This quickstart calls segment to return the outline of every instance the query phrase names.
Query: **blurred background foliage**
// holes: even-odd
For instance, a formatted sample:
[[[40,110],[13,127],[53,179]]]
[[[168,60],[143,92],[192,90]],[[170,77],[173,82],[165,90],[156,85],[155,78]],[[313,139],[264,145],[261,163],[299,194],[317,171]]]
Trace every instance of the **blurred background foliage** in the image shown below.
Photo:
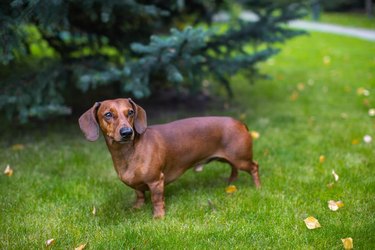
[[[240,72],[249,76],[249,83],[258,77],[266,77],[257,68],[257,64],[276,54],[279,50],[273,46],[304,32],[290,29],[285,25],[288,21],[303,17],[311,1],[271,0],[136,0],[12,0],[14,1],[0,1],[0,115],[11,121],[25,123],[34,118],[43,119],[58,115],[67,115],[91,104],[94,100],[123,96],[131,96],[139,99],[164,95],[176,98],[192,95],[205,95],[208,89],[216,91],[223,88],[229,97],[233,96],[229,77]],[[328,8],[341,8],[353,1],[335,0],[336,6]],[[252,14],[251,18],[240,18],[244,10],[249,10]]]
[[[25,123],[31,118],[47,118],[53,115],[62,115],[69,114],[97,98],[103,98],[119,96],[132,96],[136,98],[142,98],[170,93],[176,96],[204,93],[203,89],[210,85],[223,86],[229,96],[232,96],[229,77],[241,71],[252,77],[260,76],[256,68],[257,63],[266,59],[279,51],[271,46],[301,33],[300,31],[289,30],[284,24],[288,21],[303,16],[302,5],[288,1],[270,1],[240,0],[236,1],[214,0],[155,0],[151,1],[119,0],[83,0],[79,1],[47,0],[15,0],[0,2],[0,74],[1,78],[0,95],[0,111],[9,119]],[[255,16],[254,20],[246,21],[239,18],[243,9],[251,9]],[[223,12],[228,15],[214,23],[215,14]]]

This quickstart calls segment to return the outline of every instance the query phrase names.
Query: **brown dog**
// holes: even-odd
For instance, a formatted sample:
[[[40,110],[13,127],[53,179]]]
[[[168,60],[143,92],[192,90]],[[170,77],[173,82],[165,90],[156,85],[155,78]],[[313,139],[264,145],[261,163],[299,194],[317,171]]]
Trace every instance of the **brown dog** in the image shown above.
[[[115,169],[120,179],[127,185],[135,189],[137,197],[134,207],[139,208],[145,203],[145,191],[150,189],[153,206],[153,218],[163,217],[165,213],[164,194],[164,186],[176,179],[191,167],[196,167],[213,160],[218,160],[230,163],[232,170],[229,181],[236,179],[239,170],[244,170],[252,175],[256,187],[260,187],[260,180],[258,174],[258,164],[252,160],[252,141],[246,126],[240,122],[228,117],[199,117],[180,120],[162,125],[147,126],[146,112],[130,99],[116,99],[97,103],[79,118],[79,126],[89,141],[94,141],[98,139],[100,129],[104,136],[114,164]]]

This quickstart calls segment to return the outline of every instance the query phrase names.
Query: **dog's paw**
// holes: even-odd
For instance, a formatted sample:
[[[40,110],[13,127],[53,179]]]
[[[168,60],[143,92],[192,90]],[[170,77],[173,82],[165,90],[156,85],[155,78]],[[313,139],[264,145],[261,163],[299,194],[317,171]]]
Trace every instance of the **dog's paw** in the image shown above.
[[[153,218],[156,219],[163,219],[165,216],[165,211],[163,210],[154,210],[153,214]]]
[[[144,200],[142,201],[137,201],[134,203],[132,208],[135,209],[140,209],[145,205],[145,201]]]

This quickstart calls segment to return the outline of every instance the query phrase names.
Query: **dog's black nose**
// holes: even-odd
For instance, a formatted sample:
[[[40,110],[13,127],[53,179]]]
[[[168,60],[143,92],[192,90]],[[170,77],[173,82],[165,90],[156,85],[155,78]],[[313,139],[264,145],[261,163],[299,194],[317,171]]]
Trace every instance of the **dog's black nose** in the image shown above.
[[[121,128],[119,132],[120,132],[121,137],[124,139],[126,139],[132,136],[133,132],[132,128],[128,127],[124,127],[122,128]]]

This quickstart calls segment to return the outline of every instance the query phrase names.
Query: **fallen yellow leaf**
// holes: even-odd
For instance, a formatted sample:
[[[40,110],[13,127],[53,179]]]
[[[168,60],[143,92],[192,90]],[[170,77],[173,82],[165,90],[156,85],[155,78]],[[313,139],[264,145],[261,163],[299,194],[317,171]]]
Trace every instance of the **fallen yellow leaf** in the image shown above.
[[[97,212],[97,210],[95,206],[94,206],[93,205],[92,214],[95,216]]]
[[[339,208],[336,203],[337,202],[333,200],[329,200],[328,202],[328,206],[331,211],[337,211]]]
[[[260,133],[256,131],[252,131],[250,132],[251,136],[254,140],[259,138],[260,137]]]
[[[343,243],[344,249],[353,249],[353,239],[351,237],[347,238],[341,239]]]
[[[336,202],[336,205],[340,208],[344,207],[344,205],[343,201],[340,200]]]
[[[4,171],[4,174],[8,176],[12,176],[13,174],[13,170],[8,164]]]
[[[334,170],[332,170],[332,174],[336,182],[339,180],[339,176],[336,174]]]
[[[15,145],[11,145],[13,146],[11,147],[13,151],[19,151],[24,149],[26,147],[22,144],[13,144]]]
[[[227,187],[225,191],[226,191],[226,193],[230,194],[236,192],[237,190],[236,186],[232,185],[231,185]]]
[[[315,229],[321,227],[321,226],[318,220],[315,218],[311,216],[307,218],[304,221],[308,229]]]
[[[305,87],[304,83],[300,83],[297,85],[297,89],[300,91],[302,91],[306,88]]]
[[[330,200],[329,199],[328,204],[329,209],[333,211],[337,211],[338,209],[343,207],[344,205],[345,204],[341,201],[338,201]]]
[[[325,156],[324,155],[320,155],[319,160],[320,164],[324,163],[325,160]]]
[[[370,95],[370,91],[362,87],[357,89],[357,93],[358,95],[369,96]]]
[[[85,248],[87,244],[86,242],[86,244],[82,244],[79,246],[74,249],[76,250],[81,250],[85,249]]]
[[[46,246],[46,247],[50,247],[51,246],[55,243],[55,239],[49,239],[45,242]]]
[[[353,139],[352,141],[352,145],[355,145],[359,144],[360,140],[359,142],[359,139]]]
[[[293,92],[290,97],[291,102],[292,101],[296,101],[298,99],[299,95],[300,94],[296,91],[293,91]]]

